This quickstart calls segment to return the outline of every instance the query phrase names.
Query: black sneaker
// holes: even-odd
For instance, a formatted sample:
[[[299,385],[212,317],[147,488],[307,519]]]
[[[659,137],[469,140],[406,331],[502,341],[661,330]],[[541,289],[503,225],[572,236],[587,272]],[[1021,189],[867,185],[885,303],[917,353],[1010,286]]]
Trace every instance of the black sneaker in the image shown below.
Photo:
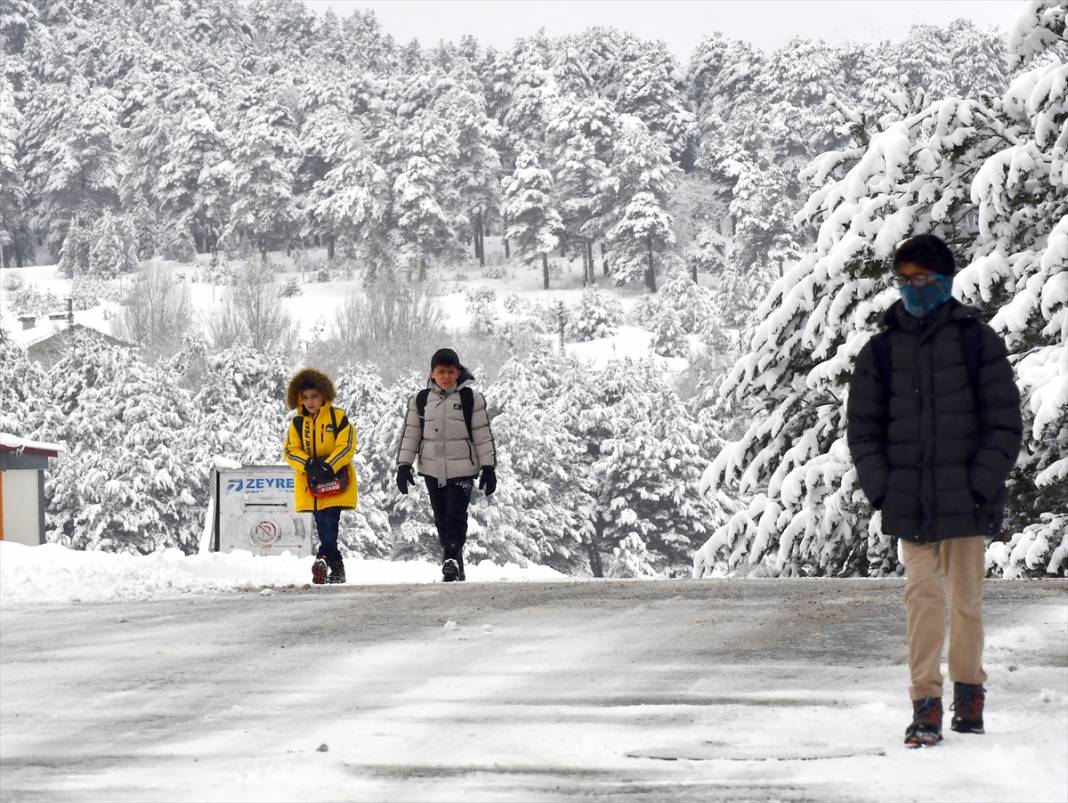
[[[444,582],[452,582],[457,580],[461,574],[457,562],[453,559],[447,559],[443,561],[442,568],[442,576]]]
[[[908,746],[914,748],[933,746],[942,741],[942,728],[943,708],[941,698],[928,697],[913,701],[914,714],[912,722],[906,731],[904,743]]]
[[[327,582],[330,584],[344,584],[346,580],[345,570],[343,560],[339,559],[336,563],[330,566],[330,573]]]
[[[312,580],[313,584],[325,584],[327,580],[327,573],[328,569],[326,561],[320,557],[313,562],[312,569]]]
[[[951,721],[951,729],[956,732],[965,733],[984,734],[983,714],[985,699],[985,688],[980,684],[970,684],[955,682],[954,687],[953,717]]]

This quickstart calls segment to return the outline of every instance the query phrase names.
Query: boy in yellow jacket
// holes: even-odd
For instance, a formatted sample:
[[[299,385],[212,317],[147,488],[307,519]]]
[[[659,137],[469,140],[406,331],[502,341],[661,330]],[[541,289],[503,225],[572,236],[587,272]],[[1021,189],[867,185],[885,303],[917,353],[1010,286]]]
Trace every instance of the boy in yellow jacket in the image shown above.
[[[284,459],[296,470],[295,494],[296,510],[313,514],[320,544],[312,571],[312,581],[316,584],[345,582],[344,564],[337,543],[341,510],[355,508],[357,503],[357,483],[352,461],[356,451],[357,441],[356,434],[343,409],[333,406],[335,388],[327,374],[306,367],[294,375],[287,388],[287,405],[295,414],[288,428],[284,448]]]

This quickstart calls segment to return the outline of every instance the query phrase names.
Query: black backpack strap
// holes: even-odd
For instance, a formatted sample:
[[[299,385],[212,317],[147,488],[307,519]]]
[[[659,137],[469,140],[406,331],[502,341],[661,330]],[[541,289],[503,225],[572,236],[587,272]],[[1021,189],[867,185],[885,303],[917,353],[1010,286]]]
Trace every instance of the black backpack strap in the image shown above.
[[[959,330],[964,362],[971,387],[978,400],[979,378],[979,367],[981,360],[981,337],[980,322],[974,318],[967,318],[961,321]]]
[[[420,419],[425,419],[425,411],[430,391],[428,387],[416,393],[416,404],[417,414]]]
[[[469,387],[462,387],[459,391],[464,419],[470,440],[474,442],[473,433],[473,427],[474,391]]]
[[[882,331],[872,337],[872,350],[876,368],[888,398],[892,393],[892,359],[888,331]]]

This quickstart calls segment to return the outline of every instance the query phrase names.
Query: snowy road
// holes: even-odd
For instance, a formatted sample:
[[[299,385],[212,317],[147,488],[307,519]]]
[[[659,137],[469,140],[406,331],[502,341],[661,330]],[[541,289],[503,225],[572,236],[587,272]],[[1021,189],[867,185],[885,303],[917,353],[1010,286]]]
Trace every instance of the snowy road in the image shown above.
[[[0,613],[0,800],[19,800],[733,800],[1068,800],[1068,584],[1062,581],[994,582],[988,588],[988,736],[949,736],[940,748],[912,753],[899,746],[908,715],[900,581],[775,581],[543,583],[306,588],[100,604],[8,605]]]

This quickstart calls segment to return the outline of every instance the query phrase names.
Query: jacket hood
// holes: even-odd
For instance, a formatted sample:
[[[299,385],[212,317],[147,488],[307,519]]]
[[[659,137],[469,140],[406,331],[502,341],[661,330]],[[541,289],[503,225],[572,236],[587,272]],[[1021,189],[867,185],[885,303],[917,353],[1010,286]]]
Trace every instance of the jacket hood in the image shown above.
[[[915,331],[950,320],[961,320],[969,318],[977,318],[982,314],[978,308],[963,304],[955,298],[950,298],[946,303],[934,311],[924,319],[919,319],[907,312],[903,300],[899,299],[883,312],[880,318],[880,323],[887,329],[903,329],[911,331]]]
[[[300,400],[301,388],[307,385],[319,391],[326,403],[333,403],[336,394],[333,382],[326,374],[311,368],[305,368],[296,373],[289,382],[286,393],[286,403],[289,410],[300,410],[302,406]]]

